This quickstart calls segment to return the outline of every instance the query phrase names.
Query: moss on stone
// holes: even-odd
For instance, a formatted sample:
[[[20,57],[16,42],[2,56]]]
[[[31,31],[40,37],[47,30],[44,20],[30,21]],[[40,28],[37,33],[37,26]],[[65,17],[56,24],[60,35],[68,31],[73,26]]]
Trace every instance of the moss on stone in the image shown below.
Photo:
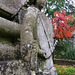
[[[11,45],[11,38],[0,37],[0,42],[2,42],[3,44],[7,44],[6,43],[10,45]]]

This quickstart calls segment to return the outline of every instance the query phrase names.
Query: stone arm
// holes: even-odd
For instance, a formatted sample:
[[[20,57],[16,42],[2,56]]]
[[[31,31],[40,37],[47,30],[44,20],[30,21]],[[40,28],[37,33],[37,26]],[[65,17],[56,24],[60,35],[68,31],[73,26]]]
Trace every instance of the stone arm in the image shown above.
[[[29,22],[28,25],[26,24],[28,26],[25,27],[26,29],[23,30],[25,31],[28,33],[30,30],[31,32],[29,33],[33,34],[33,38],[35,40],[36,40],[40,47],[39,52],[40,50],[41,54],[42,52],[45,58],[51,57],[50,56],[52,53],[54,48],[53,43],[54,43],[53,36],[53,31],[51,21],[46,17],[44,13],[40,12],[39,9],[38,9],[34,7],[30,7],[26,10],[25,17],[25,19],[23,23],[26,21],[27,22],[26,20],[29,20],[27,19],[32,20],[32,21]],[[24,35],[22,39],[25,37],[26,37],[25,39],[27,42],[26,38],[28,37],[25,36]],[[22,26],[23,27],[22,30],[22,32],[24,27]],[[26,19],[26,16],[28,18]],[[32,36],[32,35],[28,34],[31,36]],[[26,33],[25,35],[27,35]]]
[[[36,69],[35,73],[37,70],[38,72],[37,67],[39,69],[40,68],[39,61],[38,54],[37,52],[43,53],[43,55],[45,58],[43,61],[44,61],[43,72],[44,74],[43,75],[46,73],[47,75],[46,71],[48,71],[48,74],[52,73],[53,71],[55,71],[55,70],[52,59],[52,53],[54,49],[53,42],[54,44],[53,35],[53,31],[51,22],[45,15],[45,14],[40,12],[40,10],[34,7],[28,7],[24,16],[23,20],[23,24],[20,26],[22,26],[21,29],[21,34],[20,32],[21,36],[20,35],[21,39],[21,43],[20,48],[22,57],[24,61],[28,64],[29,68],[29,69],[33,69],[36,68],[35,71]],[[54,74],[52,75],[57,75],[55,74]],[[41,63],[42,64],[42,60]],[[52,72],[51,71],[52,69]],[[55,73],[57,72],[54,72]]]
[[[39,41],[39,42],[41,49],[40,51],[42,51],[44,56],[46,57],[44,58],[46,58],[50,57],[54,49],[53,42],[54,44],[53,35],[53,30],[51,21],[45,16],[46,15],[40,12],[38,16],[37,23],[37,33]]]

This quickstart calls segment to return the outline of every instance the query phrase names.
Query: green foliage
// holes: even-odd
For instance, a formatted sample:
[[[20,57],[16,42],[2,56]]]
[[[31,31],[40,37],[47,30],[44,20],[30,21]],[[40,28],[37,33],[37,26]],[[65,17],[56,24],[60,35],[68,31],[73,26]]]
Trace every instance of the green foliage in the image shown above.
[[[75,12],[73,15],[73,21],[68,21],[68,23],[67,23],[69,26],[75,24]]]
[[[43,8],[44,12],[46,14],[48,13],[48,17],[53,17],[53,14],[55,11],[60,11],[61,9],[64,9],[67,12],[75,10],[75,7],[72,5],[73,4],[73,1],[72,0],[69,1],[69,0],[47,0],[47,2],[44,8]],[[72,2],[70,3],[70,2]],[[71,4],[72,3],[72,4]]]
[[[69,26],[75,24],[75,20],[71,21],[68,21],[68,24]]]
[[[60,41],[59,41],[55,48],[54,53],[54,58],[66,58],[65,55],[68,50],[69,50],[71,45],[73,45],[73,43],[67,40],[68,41],[64,41],[62,40]]]
[[[54,58],[59,58],[68,59],[75,60],[75,49],[73,49],[72,50],[71,45],[73,45],[73,43],[69,41],[66,41],[68,42],[61,40],[63,41],[58,42],[58,43],[55,48],[54,53]]]
[[[75,60],[75,49],[70,50],[68,49],[65,54],[65,58]]]
[[[75,68],[72,66],[59,65],[56,64],[55,66],[57,71],[57,74],[60,75],[75,75]]]
[[[58,72],[58,75],[75,75],[75,68],[66,68],[66,71],[62,71],[62,70]],[[62,67],[62,69],[63,69],[63,68]]]

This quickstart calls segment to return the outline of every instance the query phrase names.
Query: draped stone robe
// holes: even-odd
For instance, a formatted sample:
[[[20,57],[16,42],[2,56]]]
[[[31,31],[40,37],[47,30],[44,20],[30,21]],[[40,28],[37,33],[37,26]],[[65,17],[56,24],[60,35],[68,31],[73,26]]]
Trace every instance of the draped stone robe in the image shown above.
[[[53,34],[53,30],[51,20],[46,17],[44,13],[40,12],[40,10],[38,8],[34,7],[28,7],[25,14],[24,15],[23,21],[21,29],[21,47],[20,45],[21,49],[21,52],[23,60],[27,61],[28,65],[30,65],[31,70],[32,69],[35,68],[33,69],[37,68],[39,74],[40,70],[42,74],[43,75],[57,75],[56,70],[53,64],[52,55],[54,48],[54,44],[53,46],[54,41],[53,36],[54,36]],[[39,58],[42,59],[40,56],[38,59],[38,55],[39,53],[43,55],[42,56],[45,58],[42,62],[41,60],[41,64],[39,59]],[[43,67],[41,65],[42,63]],[[40,64],[38,64],[39,62]]]

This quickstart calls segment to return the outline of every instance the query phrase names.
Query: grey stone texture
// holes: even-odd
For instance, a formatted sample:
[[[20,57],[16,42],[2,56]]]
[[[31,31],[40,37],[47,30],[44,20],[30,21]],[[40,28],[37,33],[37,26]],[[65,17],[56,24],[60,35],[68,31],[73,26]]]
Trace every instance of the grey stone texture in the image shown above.
[[[53,30],[51,20],[50,20],[45,16],[46,15],[39,10],[46,4],[46,0],[0,0],[0,11],[3,10],[3,15],[5,15],[4,12],[7,14],[8,13],[13,14],[13,16],[17,15],[19,20],[19,24],[5,19],[1,17],[0,18],[0,31],[1,29],[0,44],[0,75],[57,75],[56,70],[53,64],[52,55],[54,48],[53,42],[54,44],[53,35]],[[28,3],[31,2],[31,3],[28,7]],[[24,6],[27,5],[27,7]]]

